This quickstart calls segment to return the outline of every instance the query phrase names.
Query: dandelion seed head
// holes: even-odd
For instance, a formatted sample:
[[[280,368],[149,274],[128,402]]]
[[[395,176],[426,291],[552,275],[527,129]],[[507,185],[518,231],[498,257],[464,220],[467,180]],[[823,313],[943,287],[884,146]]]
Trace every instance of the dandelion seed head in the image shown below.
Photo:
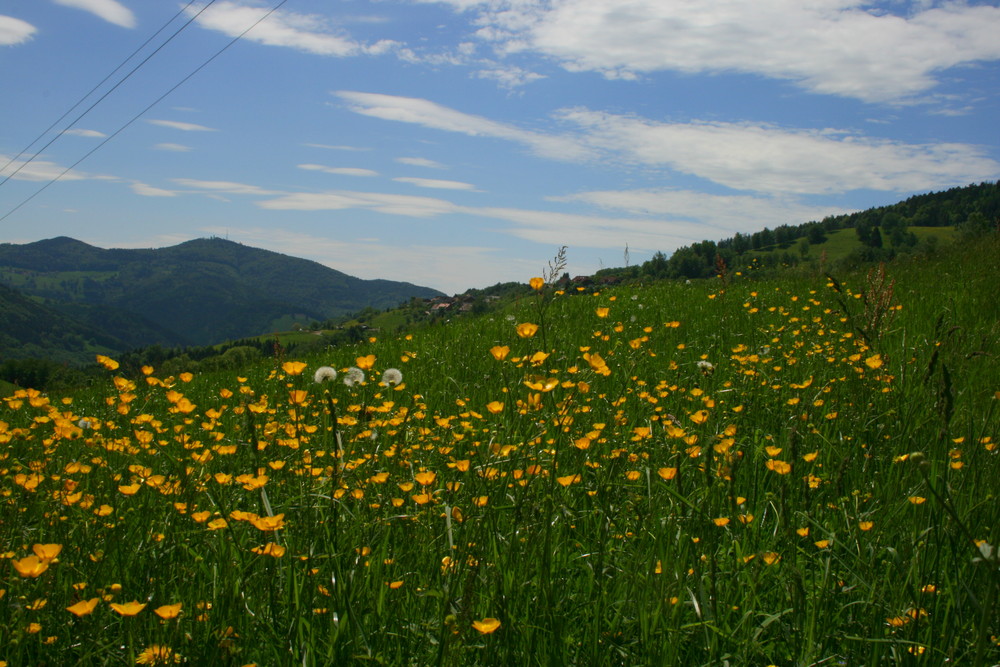
[[[314,374],[314,381],[319,384],[336,379],[337,375],[337,371],[333,368],[329,366],[322,366],[316,370]]]
[[[360,368],[354,367],[350,367],[345,373],[343,379],[344,384],[349,387],[353,387],[354,385],[364,383],[366,378],[365,373]]]
[[[401,383],[403,378],[401,371],[395,368],[390,368],[385,370],[382,376],[382,383],[388,385],[397,385]]]

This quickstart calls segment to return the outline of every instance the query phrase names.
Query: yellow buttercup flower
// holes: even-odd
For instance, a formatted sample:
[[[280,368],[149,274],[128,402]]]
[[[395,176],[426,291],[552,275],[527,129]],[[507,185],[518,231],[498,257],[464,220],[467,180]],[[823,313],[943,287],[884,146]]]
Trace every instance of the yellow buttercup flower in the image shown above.
[[[556,478],[556,480],[561,486],[566,487],[572,484],[580,482],[583,477],[579,474],[570,474],[572,475],[561,476]]]
[[[524,338],[531,338],[538,332],[539,328],[536,324],[528,322],[517,324],[516,330],[519,337]]]
[[[115,360],[103,355],[96,355],[96,362],[108,370],[117,370],[121,364]]]
[[[705,410],[700,410],[690,415],[691,421],[698,425],[702,425],[707,421],[709,417],[709,413]]]
[[[277,558],[281,557],[286,553],[286,549],[284,546],[271,542],[263,546],[253,548],[251,551],[260,555],[265,555]]]
[[[496,631],[501,625],[501,621],[495,618],[488,617],[480,620],[473,621],[472,627],[482,634],[490,634]]]
[[[141,612],[147,605],[136,601],[131,601],[123,604],[113,603],[109,604],[115,612],[123,616],[129,617],[134,616]]]
[[[414,476],[415,481],[423,486],[427,486],[433,484],[436,479],[436,473],[428,471],[424,471],[422,472],[417,472]]]
[[[156,615],[165,620],[176,618],[180,614],[182,607],[182,603],[174,603],[176,604],[163,605],[153,610]]]
[[[49,561],[41,559],[35,555],[30,555],[18,560],[12,560],[11,563],[20,576],[26,578],[35,578],[39,576],[47,570],[49,565]]]
[[[534,277],[530,279],[529,284],[532,289],[536,291],[540,291],[544,287],[545,283],[544,279],[540,277]]]
[[[259,517],[251,519],[250,522],[261,531],[274,531],[284,527],[284,513],[269,517]]]
[[[88,600],[82,600],[65,609],[78,617],[85,616],[93,612],[99,602],[100,598],[95,597]]]
[[[51,561],[56,558],[61,551],[63,545],[57,544],[35,544],[33,547],[33,551],[37,557],[46,562]]]
[[[282,364],[282,370],[288,375],[294,376],[301,374],[308,364],[298,361],[287,361]]]

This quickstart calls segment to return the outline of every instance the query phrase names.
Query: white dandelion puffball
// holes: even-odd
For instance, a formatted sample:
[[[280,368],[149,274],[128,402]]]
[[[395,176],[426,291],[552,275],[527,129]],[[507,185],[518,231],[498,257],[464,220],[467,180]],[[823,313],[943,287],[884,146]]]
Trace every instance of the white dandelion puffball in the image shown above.
[[[385,370],[382,376],[382,383],[386,385],[397,385],[401,383],[403,378],[401,371],[395,368],[390,368]]]
[[[353,387],[354,385],[363,383],[365,380],[365,373],[360,368],[354,367],[350,367],[345,373],[343,380],[344,384],[349,387]]]
[[[337,371],[333,368],[329,366],[322,366],[315,371],[314,377],[314,381],[319,384],[329,381],[333,381],[337,376]]]

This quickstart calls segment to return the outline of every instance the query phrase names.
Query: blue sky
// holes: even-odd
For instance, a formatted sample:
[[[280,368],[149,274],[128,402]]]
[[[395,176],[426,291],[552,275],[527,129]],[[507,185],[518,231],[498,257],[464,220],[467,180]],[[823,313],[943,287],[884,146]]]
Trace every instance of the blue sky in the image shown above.
[[[575,275],[625,263],[625,247],[633,264],[690,243],[887,204],[919,193],[1000,178],[1000,9],[995,2],[804,0],[288,0],[268,15],[281,0],[148,1],[130,0],[3,0],[0,4],[0,175],[0,241],[22,243],[65,234],[101,247],[160,247],[211,235],[314,260],[358,277],[406,280],[451,292],[538,275],[560,246],[568,245],[569,271]]]

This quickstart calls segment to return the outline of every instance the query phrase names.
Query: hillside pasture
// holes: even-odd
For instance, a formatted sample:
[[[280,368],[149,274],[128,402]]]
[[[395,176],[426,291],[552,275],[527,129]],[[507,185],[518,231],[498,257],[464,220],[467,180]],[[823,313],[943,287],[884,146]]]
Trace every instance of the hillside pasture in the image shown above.
[[[8,562],[0,590],[0,660],[10,665],[210,664],[215,665],[992,665],[1000,661],[997,603],[1000,569],[998,312],[991,242],[931,266],[915,262],[839,276],[665,283],[575,295],[544,286],[505,310],[431,326],[412,334],[374,335],[360,344],[305,358],[279,358],[234,372],[164,376],[151,366],[131,377],[105,356],[106,381],[66,397],[20,389],[0,402],[0,549]]]

